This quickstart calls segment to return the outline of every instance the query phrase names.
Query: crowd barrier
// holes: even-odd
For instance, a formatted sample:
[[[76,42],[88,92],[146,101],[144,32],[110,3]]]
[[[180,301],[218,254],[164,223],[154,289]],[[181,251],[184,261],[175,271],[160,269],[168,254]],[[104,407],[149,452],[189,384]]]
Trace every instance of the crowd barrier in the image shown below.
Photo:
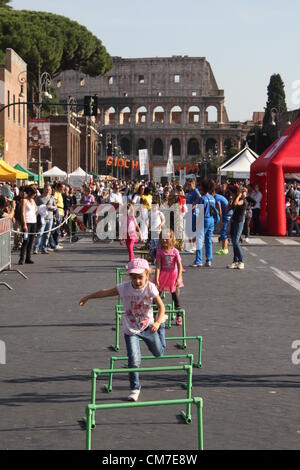
[[[12,272],[16,272],[21,275],[24,279],[28,279],[20,270],[16,269],[12,269],[11,264],[11,220],[7,218],[8,219],[0,219],[0,273],[7,271]],[[10,290],[14,290],[11,286],[5,282],[0,282],[0,284],[6,287]]]

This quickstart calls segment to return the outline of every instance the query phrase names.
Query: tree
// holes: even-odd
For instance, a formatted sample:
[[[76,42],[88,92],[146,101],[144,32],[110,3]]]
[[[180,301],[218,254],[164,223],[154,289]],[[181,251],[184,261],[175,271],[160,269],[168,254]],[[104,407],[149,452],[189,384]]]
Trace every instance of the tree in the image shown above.
[[[12,7],[8,4],[11,3],[11,0],[0,0],[0,8],[2,8],[11,9]]]
[[[12,48],[21,56],[34,76],[38,76],[38,67],[40,62],[42,72],[47,71],[54,76],[65,70],[79,70],[91,76],[102,75],[112,67],[112,59],[100,40],[96,37],[83,26],[63,16],[42,12],[9,10],[7,7],[1,11],[0,20],[0,62],[4,61],[6,48]],[[28,81],[32,81],[29,76]]]
[[[273,108],[277,108],[276,109],[279,114],[277,114],[277,124],[280,125],[279,118],[281,114],[287,112],[286,99],[284,82],[279,74],[273,74],[270,79],[269,85],[267,90],[268,98],[265,110],[265,114],[263,124],[263,131],[268,134],[269,140],[269,146],[277,137],[276,128],[277,126],[272,125],[273,117],[271,112]]]

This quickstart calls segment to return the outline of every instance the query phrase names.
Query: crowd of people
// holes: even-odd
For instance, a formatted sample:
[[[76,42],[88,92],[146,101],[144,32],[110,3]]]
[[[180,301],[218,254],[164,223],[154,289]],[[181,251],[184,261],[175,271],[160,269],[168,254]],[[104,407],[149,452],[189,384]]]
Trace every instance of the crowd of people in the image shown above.
[[[69,235],[75,243],[78,239],[78,225],[81,230],[95,230],[97,218],[85,213],[82,222],[71,213],[72,206],[78,204],[86,206],[91,205],[111,204],[116,210],[126,205],[126,236],[122,238],[119,234],[119,227],[122,221],[118,218],[117,237],[122,245],[125,241],[130,261],[134,260],[134,245],[140,240],[149,251],[149,261],[154,262],[159,248],[160,236],[163,230],[168,228],[182,235],[177,235],[174,245],[179,251],[185,250],[196,255],[192,267],[212,267],[213,255],[212,235],[217,232],[222,246],[215,254],[219,256],[229,254],[228,242],[231,238],[234,252],[234,261],[228,267],[234,269],[244,269],[241,244],[244,233],[244,242],[249,242],[250,230],[253,235],[262,234],[260,218],[261,204],[263,196],[260,187],[245,183],[229,183],[217,184],[212,180],[204,179],[200,181],[193,179],[182,185],[174,180],[164,185],[150,181],[98,181],[84,185],[77,191],[67,183],[58,182],[51,184],[47,183],[42,190],[35,184],[24,187],[1,185],[0,217],[9,217],[13,220],[14,234],[14,250],[20,250],[19,264],[33,264],[32,255],[42,254],[47,255],[55,251],[64,249],[61,239]],[[291,236],[295,232],[300,236],[300,229],[298,223],[300,200],[300,185],[294,184],[286,187],[287,234]],[[197,230],[197,223],[202,209],[204,213],[204,230]],[[165,213],[175,207],[179,208],[178,218],[171,212],[168,222]],[[205,245],[205,261],[203,257],[203,245]],[[186,222],[191,219],[190,228]]]

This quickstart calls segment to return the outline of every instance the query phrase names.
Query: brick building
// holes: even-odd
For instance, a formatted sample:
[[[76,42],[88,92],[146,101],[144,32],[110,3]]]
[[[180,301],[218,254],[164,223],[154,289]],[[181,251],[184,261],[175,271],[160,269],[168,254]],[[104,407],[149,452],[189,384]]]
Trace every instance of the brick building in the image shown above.
[[[56,166],[68,173],[71,173],[79,167],[88,173],[98,173],[98,159],[97,161],[99,135],[94,120],[87,117],[81,117],[74,113],[68,115],[50,116],[50,148],[45,148],[41,150],[41,164],[45,172],[53,166]],[[30,153],[30,169],[33,171],[38,171],[38,149],[32,149]]]
[[[18,163],[27,168],[27,105],[18,105],[17,103],[27,102],[27,87],[23,86],[23,95],[20,99],[21,85],[20,79],[26,82],[27,76],[27,64],[11,49],[6,49],[6,57],[5,64],[0,65],[0,107],[12,103],[17,104],[0,113],[0,133],[3,138],[4,143],[4,147],[2,151],[2,158],[8,163],[13,166]]]
[[[63,100],[72,95],[81,104],[85,95],[98,95],[99,105],[99,120],[103,137],[101,153],[103,161],[110,151],[108,143],[112,141],[112,146],[121,149],[130,159],[136,159],[139,149],[147,148],[154,165],[167,161],[170,145],[173,145],[174,160],[184,162],[203,158],[208,151],[216,149],[221,156],[231,147],[241,148],[246,139],[247,134],[253,123],[230,122],[226,111],[224,90],[219,89],[209,62],[205,58],[174,56],[169,58],[123,59],[115,56],[112,70],[105,75],[93,78],[74,71],[66,71],[59,78],[61,83],[60,96]]]

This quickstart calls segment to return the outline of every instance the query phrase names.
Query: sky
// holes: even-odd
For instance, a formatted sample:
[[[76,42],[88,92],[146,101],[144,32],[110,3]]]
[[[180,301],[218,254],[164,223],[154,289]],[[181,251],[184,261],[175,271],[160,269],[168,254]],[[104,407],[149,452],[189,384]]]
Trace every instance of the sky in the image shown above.
[[[84,25],[101,40],[111,55],[127,58],[184,55],[204,57],[210,62],[219,87],[225,90],[226,106],[230,120],[239,120],[244,121],[252,118],[253,111],[263,111],[267,98],[267,87],[272,73],[280,73],[284,81],[288,108],[293,109],[299,108],[300,102],[295,99],[294,87],[300,84],[300,65],[298,51],[300,40],[299,20],[300,16],[300,4],[299,0],[214,0],[53,0],[12,0],[12,6],[16,9],[47,11],[64,15]]]

